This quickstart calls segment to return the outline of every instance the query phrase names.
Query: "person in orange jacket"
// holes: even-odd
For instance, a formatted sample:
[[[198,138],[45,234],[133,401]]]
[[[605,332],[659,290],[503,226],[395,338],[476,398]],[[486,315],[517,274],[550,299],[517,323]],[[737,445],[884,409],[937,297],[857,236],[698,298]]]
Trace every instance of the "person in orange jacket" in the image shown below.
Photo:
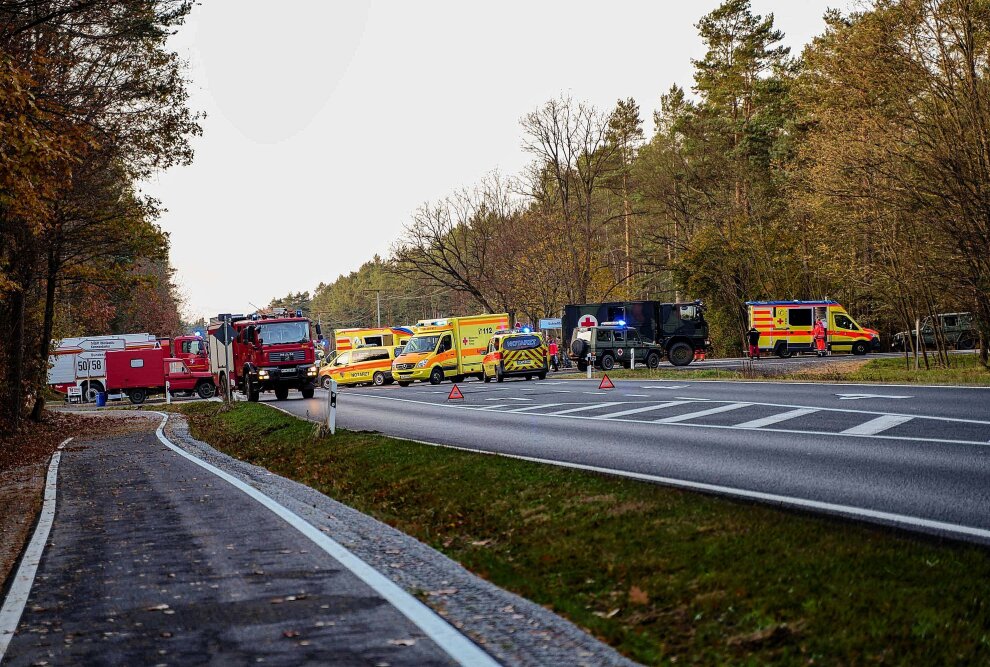
[[[826,345],[827,331],[824,320],[817,320],[813,327],[813,337],[816,353],[819,356],[825,356],[827,353]]]
[[[550,367],[555,371],[559,370],[558,345],[555,338],[551,337],[548,344],[548,352]]]

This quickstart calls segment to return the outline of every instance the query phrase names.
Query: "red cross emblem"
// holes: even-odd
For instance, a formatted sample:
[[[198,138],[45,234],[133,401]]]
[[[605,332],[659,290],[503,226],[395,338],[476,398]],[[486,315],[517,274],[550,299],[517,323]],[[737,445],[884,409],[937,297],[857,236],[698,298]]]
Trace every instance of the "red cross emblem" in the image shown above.
[[[779,317],[776,321],[778,325],[782,325],[784,321],[783,318]]]
[[[468,342],[468,338],[466,337],[465,336],[462,340],[462,344],[466,345]]]
[[[579,321],[579,325],[583,327],[587,327],[596,326],[598,323],[595,317],[590,315],[586,315]]]

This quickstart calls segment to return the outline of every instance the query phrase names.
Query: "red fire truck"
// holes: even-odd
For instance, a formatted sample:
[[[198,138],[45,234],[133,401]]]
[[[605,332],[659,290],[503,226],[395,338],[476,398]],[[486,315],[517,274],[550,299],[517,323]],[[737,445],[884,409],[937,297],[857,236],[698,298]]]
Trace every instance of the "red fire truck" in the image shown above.
[[[202,398],[210,398],[216,393],[212,374],[207,371],[191,372],[182,359],[168,356],[164,348],[109,351],[105,354],[106,366],[106,382],[108,392],[120,392],[126,394],[132,403],[137,404],[143,403],[147,396],[166,392],[166,383],[171,394],[197,394]]]
[[[270,313],[256,313],[250,316],[225,314],[211,320],[208,330],[210,367],[221,393],[226,394],[228,386],[241,390],[249,401],[258,401],[260,392],[272,390],[280,401],[286,399],[290,389],[298,389],[304,398],[312,398],[315,391],[319,368],[311,332],[312,322],[298,311],[293,315],[280,308]]]
[[[210,365],[207,345],[205,340],[199,335],[183,335],[175,338],[172,342],[171,351],[173,356],[183,360],[190,371],[210,371]]]

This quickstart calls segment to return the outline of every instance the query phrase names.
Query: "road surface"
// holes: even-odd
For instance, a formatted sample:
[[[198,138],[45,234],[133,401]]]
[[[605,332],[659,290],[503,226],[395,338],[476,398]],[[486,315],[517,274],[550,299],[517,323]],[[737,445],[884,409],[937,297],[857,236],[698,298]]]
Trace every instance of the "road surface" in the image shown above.
[[[461,385],[465,400],[447,400],[451,384],[349,388],[339,392],[337,424],[344,429],[376,431],[397,437],[640,475],[644,479],[831,513],[990,544],[990,388],[974,388],[675,380],[661,381],[618,380],[614,390],[598,390],[598,381],[549,379],[485,384],[472,380]],[[313,400],[301,400],[295,392],[277,406],[301,416],[322,414],[326,394],[321,389]]]

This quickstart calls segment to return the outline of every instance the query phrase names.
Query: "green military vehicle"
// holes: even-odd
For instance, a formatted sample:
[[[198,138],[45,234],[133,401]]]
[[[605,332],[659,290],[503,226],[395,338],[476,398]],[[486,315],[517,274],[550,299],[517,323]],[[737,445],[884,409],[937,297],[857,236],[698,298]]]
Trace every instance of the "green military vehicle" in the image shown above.
[[[624,322],[607,322],[600,325],[590,326],[579,326],[574,329],[568,355],[576,364],[580,372],[587,370],[590,356],[595,366],[605,371],[610,371],[618,364],[632,369],[634,363],[645,363],[648,368],[654,369],[658,367],[664,354],[663,346],[642,339],[640,332],[635,328],[627,327]],[[693,351],[689,352],[693,359]]]
[[[978,332],[973,322],[971,313],[946,313],[937,315],[938,321],[947,345],[958,350],[970,350],[974,348],[979,337]],[[921,333],[925,348],[930,350],[936,347],[934,322],[933,318],[929,317],[922,320]],[[914,331],[897,332],[893,337],[892,346],[893,351],[911,350],[911,343],[915,335]]]

